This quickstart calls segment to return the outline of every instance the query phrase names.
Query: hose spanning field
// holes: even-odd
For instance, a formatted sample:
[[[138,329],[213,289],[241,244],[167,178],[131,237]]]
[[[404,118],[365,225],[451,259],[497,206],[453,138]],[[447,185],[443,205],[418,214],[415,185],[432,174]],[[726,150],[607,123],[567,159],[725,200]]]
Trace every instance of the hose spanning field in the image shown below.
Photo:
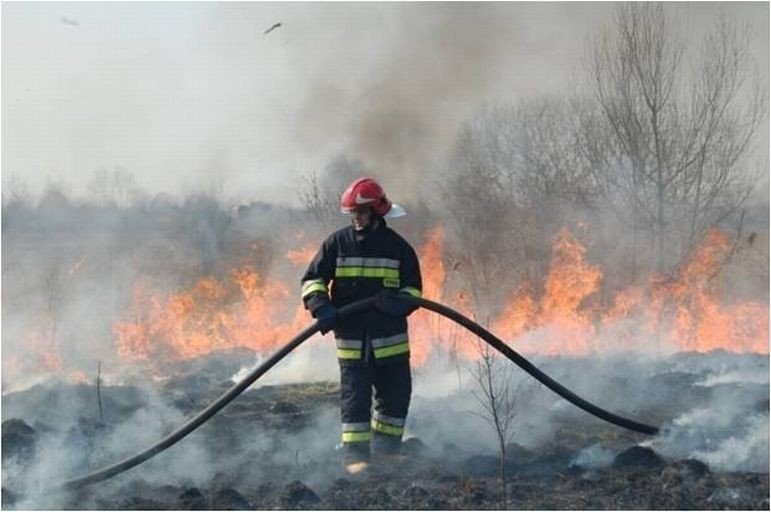
[[[318,324],[314,323],[291,340],[267,360],[194,417],[154,445],[129,458],[83,476],[65,481],[48,490],[51,492],[75,489],[111,478],[136,466],[172,446],[199,427],[244,391],[287,355],[318,331]],[[544,385],[576,406],[597,417],[626,429],[650,435],[658,434],[659,428],[616,415],[597,406],[583,399],[552,379],[486,329],[456,311],[441,304],[425,299],[406,296],[402,300],[432,311],[461,325],[485,341]],[[372,305],[374,296],[342,307],[337,311],[341,319],[363,311]]]

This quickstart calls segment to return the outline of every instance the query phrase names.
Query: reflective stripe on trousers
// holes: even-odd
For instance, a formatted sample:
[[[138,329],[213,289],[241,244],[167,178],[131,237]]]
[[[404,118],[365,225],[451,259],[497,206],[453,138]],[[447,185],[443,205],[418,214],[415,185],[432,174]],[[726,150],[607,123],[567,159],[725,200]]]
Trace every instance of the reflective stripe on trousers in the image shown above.
[[[405,332],[391,336],[382,338],[373,338],[371,342],[374,354],[376,359],[384,358],[401,354],[408,353],[409,349],[408,334]]]
[[[405,418],[397,418],[383,414],[375,410],[371,422],[371,429],[377,433],[393,436],[401,437],[404,432]]]
[[[373,443],[383,445],[378,441],[384,441],[393,449],[398,449],[404,431],[405,419],[408,413],[411,391],[411,373],[409,360],[405,358],[380,365],[372,359],[362,364],[340,365],[341,379],[341,419],[344,426],[342,430],[348,434],[344,437],[344,446],[352,447],[357,446],[368,450],[370,445],[363,441],[371,438]]]
[[[337,349],[337,358],[343,360],[361,360],[362,358],[363,341],[361,340],[336,338],[335,340]]]
[[[383,338],[373,338],[371,343],[372,345],[372,352],[375,356],[375,360],[407,353],[411,350],[406,331],[404,332]],[[364,340],[349,340],[341,338],[335,338],[335,344],[337,347],[337,358],[349,361],[360,361],[362,358],[362,351],[364,348]]]
[[[374,338],[371,340],[372,352],[377,360],[378,359],[409,353],[409,342],[407,332],[387,337],[379,338]],[[341,360],[362,360],[362,351],[364,347],[364,340],[336,338],[337,357]]]
[[[344,444],[359,443],[368,443],[371,439],[371,434],[370,423],[366,422],[362,422],[358,423],[342,423],[342,441]]]

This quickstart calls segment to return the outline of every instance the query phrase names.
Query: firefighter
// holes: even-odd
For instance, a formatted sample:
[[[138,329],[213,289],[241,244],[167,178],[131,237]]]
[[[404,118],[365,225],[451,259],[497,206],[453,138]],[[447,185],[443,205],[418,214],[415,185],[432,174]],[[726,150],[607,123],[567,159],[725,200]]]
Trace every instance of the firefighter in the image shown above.
[[[421,276],[417,256],[410,244],[387,225],[385,219],[406,215],[404,209],[390,201],[379,184],[371,178],[362,178],[353,182],[341,195],[341,211],[350,216],[351,224],[333,233],[325,240],[302,278],[302,298],[305,306],[319,323],[322,335],[333,329],[341,375],[341,410],[343,459],[346,471],[352,474],[365,470],[369,465],[371,445],[373,455],[381,459],[393,459],[399,452],[411,395],[411,380],[407,318],[416,308],[399,299],[401,293],[421,298]],[[375,295],[374,307],[364,312],[342,319],[338,318],[337,309],[342,306]]]

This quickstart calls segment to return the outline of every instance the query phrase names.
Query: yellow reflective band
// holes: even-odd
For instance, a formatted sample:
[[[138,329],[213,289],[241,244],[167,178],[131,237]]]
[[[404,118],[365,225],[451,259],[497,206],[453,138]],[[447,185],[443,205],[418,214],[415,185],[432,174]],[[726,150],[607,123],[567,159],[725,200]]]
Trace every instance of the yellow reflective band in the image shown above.
[[[402,436],[404,431],[404,427],[398,427],[386,424],[373,419],[371,424],[373,429],[378,432],[381,433],[394,436]]]
[[[392,356],[409,352],[409,342],[405,342],[400,344],[390,346],[377,349],[374,350],[374,354],[376,358],[380,358]]]
[[[399,279],[400,274],[398,269],[379,267],[337,267],[335,273],[335,277],[363,277],[380,278]]]
[[[361,349],[337,349],[337,357],[340,359],[352,359],[356,360],[361,359]]]
[[[418,289],[413,287],[407,287],[399,289],[399,292],[406,293],[414,297],[418,298],[422,298],[422,294],[421,290]]]
[[[384,348],[408,341],[407,333],[400,333],[395,335],[384,338],[375,338],[370,341],[374,349]]]
[[[345,443],[368,442],[371,440],[371,431],[366,431],[364,432],[342,432],[342,442]]]
[[[310,294],[316,292],[328,293],[327,286],[322,283],[312,283],[303,287],[302,298],[304,298]]]
[[[308,287],[314,284],[325,284],[324,280],[320,278],[315,278],[317,279],[313,279],[307,280],[302,282],[302,289],[304,290]]]

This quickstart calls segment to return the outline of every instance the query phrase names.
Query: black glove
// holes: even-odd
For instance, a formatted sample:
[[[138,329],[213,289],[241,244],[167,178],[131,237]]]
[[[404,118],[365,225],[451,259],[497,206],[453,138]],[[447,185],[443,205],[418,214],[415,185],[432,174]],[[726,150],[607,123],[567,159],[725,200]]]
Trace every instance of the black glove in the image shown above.
[[[406,317],[414,308],[412,305],[401,299],[399,295],[396,291],[389,289],[384,289],[377,294],[375,298],[374,304],[375,309],[387,315],[398,317]]]
[[[318,323],[320,332],[324,334],[333,329],[337,322],[338,318],[337,310],[332,304],[327,304],[318,308],[314,313],[314,315]]]

